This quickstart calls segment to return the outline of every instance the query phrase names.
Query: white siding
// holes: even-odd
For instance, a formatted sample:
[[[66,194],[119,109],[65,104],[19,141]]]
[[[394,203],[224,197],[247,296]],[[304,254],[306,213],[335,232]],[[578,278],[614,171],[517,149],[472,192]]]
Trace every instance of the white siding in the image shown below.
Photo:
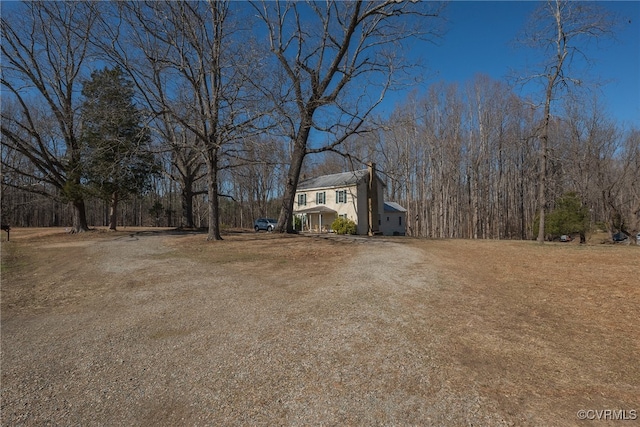
[[[327,230],[334,219],[340,216],[345,216],[355,222],[357,226],[357,233],[361,235],[367,235],[369,226],[368,221],[367,179],[361,179],[357,185],[325,188],[310,188],[298,191],[295,198],[294,211],[312,209],[318,206],[317,200],[317,194],[325,192],[325,203],[320,204],[337,212],[335,214],[327,213],[322,213],[322,223]],[[378,217],[373,219],[378,222],[378,229],[386,234],[393,234],[394,229],[388,233],[387,228],[386,219],[387,213],[384,212],[384,186],[379,179],[377,183],[378,189]],[[317,229],[319,217],[317,213],[307,214],[312,229]],[[346,203],[338,203],[336,192],[345,190],[347,194]],[[299,195],[306,194],[306,206],[298,205]],[[403,219],[402,233],[404,233],[404,217]]]

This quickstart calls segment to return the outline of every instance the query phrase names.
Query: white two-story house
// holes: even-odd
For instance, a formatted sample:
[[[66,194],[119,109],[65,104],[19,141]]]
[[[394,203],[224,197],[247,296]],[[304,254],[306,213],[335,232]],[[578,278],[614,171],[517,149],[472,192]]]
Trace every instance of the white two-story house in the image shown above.
[[[294,203],[294,214],[301,218],[302,231],[331,232],[331,225],[336,218],[343,217],[353,220],[357,226],[357,234],[364,235],[368,234],[405,235],[406,210],[394,203],[385,203],[383,199],[384,185],[375,172],[375,164],[370,164],[367,169],[322,176],[301,181],[298,186]]]

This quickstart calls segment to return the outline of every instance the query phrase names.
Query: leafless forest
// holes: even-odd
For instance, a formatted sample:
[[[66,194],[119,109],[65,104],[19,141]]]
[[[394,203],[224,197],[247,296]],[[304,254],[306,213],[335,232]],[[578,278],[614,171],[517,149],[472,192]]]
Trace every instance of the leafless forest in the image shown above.
[[[363,163],[374,161],[386,185],[386,198],[407,207],[409,236],[502,239],[531,239],[537,237],[540,212],[553,212],[558,198],[575,192],[588,213],[589,228],[629,234],[640,231],[640,131],[608,116],[595,90],[572,86],[570,63],[557,60],[570,49],[579,49],[585,35],[605,38],[612,29],[590,2],[544,2],[530,25],[536,29],[547,18],[567,32],[552,31],[546,41],[558,49],[549,62],[541,55],[539,74],[547,88],[539,99],[518,96],[517,83],[532,77],[523,75],[511,82],[495,80],[481,74],[461,85],[432,82],[424,92],[415,90],[389,114],[383,115],[376,109],[388,91],[407,85],[403,78],[418,69],[396,54],[409,39],[436,40],[447,36],[440,3],[353,2],[303,3],[217,2],[32,2],[2,8],[2,223],[25,227],[64,226],[75,232],[110,224],[110,210],[114,209],[117,226],[173,226],[209,228],[209,238],[216,241],[225,227],[250,227],[255,217],[279,217],[282,232],[290,225],[293,194],[300,177],[362,168]],[[106,197],[86,173],[89,151],[85,141],[87,99],[82,92],[94,70],[119,68],[133,91],[132,104],[138,109],[148,142],[135,148],[152,154],[158,169],[146,177],[139,191],[112,190]],[[129,151],[118,160],[124,164],[135,155]],[[106,147],[124,144],[117,136]],[[122,170],[106,165],[112,177]]]

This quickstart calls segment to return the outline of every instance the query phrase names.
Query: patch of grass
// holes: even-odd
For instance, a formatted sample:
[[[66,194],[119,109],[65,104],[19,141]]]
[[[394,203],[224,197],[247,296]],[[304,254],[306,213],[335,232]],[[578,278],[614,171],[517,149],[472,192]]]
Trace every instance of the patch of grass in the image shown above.
[[[246,233],[225,236],[225,240],[221,242],[207,242],[200,236],[191,236],[172,241],[170,245],[177,250],[171,252],[170,256],[184,257],[196,261],[224,265],[241,265],[245,267],[262,267],[267,268],[275,266],[279,268],[291,265],[308,265],[304,268],[311,268],[316,265],[331,262],[352,252],[353,247],[343,242],[339,242],[329,239],[313,239],[308,237],[273,234],[262,234]]]
[[[21,270],[26,268],[30,264],[23,249],[16,242],[2,242],[1,251],[0,272],[2,275],[20,272]]]
[[[432,303],[450,346],[445,362],[461,368],[461,377],[470,378],[487,389],[488,395],[507,406],[504,396],[528,395],[530,404],[558,419],[565,413],[570,413],[584,404],[584,389],[609,389],[608,395],[597,396],[600,405],[624,406],[635,401],[635,391],[618,385],[636,382],[640,374],[634,350],[639,344],[640,288],[638,280],[640,276],[640,248],[634,246],[539,244],[530,242],[478,241],[463,240],[433,241],[422,240],[412,242],[426,253],[429,261],[449,281]],[[533,398],[540,390],[549,390],[550,399],[545,399],[544,395]],[[560,407],[554,398],[563,397],[564,407]]]
[[[557,244],[538,245],[534,242],[284,236],[273,233],[232,233],[222,242],[207,242],[203,234],[166,233],[166,238],[144,240],[150,234],[98,233],[75,236],[35,229],[29,236],[16,232],[17,247],[2,246],[10,277],[2,286],[2,317],[19,321],[3,323],[3,347],[17,363],[7,363],[13,373],[3,376],[3,388],[37,401],[43,394],[36,377],[70,393],[60,395],[91,409],[91,421],[109,425],[108,413],[133,403],[130,384],[141,390],[158,390],[166,399],[149,410],[153,418],[129,420],[128,424],[195,424],[227,409],[243,415],[269,401],[274,412],[264,418],[269,424],[286,424],[287,418],[273,415],[287,405],[293,411],[308,408],[330,414],[343,403],[353,404],[355,418],[325,419],[325,424],[367,425],[376,423],[422,425],[579,425],[575,412],[585,408],[636,408],[640,375],[636,349],[640,348],[640,269],[637,246]],[[30,407],[33,416],[43,420],[60,407],[54,402]],[[19,414],[26,408],[23,401],[8,402],[6,413]],[[116,384],[109,399],[96,400],[106,384]],[[189,410],[203,408],[203,412],[180,412],[171,405],[173,399]],[[389,414],[389,418],[357,418],[357,413]],[[91,369],[75,369],[71,379],[68,370],[90,362]],[[37,320],[24,322],[17,316],[29,316]],[[218,425],[231,419],[216,418]]]

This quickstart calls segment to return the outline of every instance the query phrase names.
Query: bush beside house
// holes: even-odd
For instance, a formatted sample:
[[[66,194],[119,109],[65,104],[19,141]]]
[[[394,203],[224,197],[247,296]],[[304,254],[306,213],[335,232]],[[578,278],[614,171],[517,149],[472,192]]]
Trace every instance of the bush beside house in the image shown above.
[[[337,234],[343,235],[346,234],[354,235],[357,234],[357,227],[354,221],[347,218],[338,218],[334,220],[331,226],[332,230]]]

